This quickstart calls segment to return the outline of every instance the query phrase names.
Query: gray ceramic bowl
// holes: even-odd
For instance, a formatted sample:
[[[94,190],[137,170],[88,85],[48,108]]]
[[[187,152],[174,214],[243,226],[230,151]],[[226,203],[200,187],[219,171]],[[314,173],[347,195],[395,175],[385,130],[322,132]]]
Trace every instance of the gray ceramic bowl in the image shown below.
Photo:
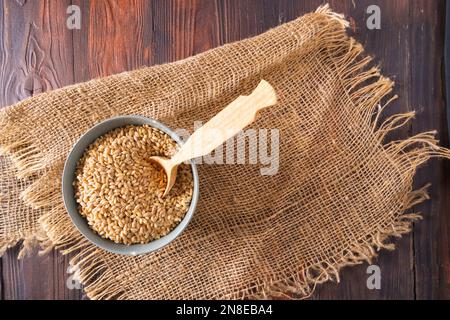
[[[62,186],[63,198],[66,209],[78,230],[90,241],[97,246],[110,252],[118,254],[137,255],[148,253],[160,249],[169,243],[182,233],[190,221],[194,213],[197,204],[199,193],[199,181],[197,169],[194,160],[190,162],[192,168],[194,187],[193,194],[190,206],[183,220],[167,235],[159,239],[146,244],[139,244],[131,245],[117,244],[112,241],[102,238],[89,227],[86,219],[79,214],[74,194],[73,182],[75,178],[75,172],[77,164],[88,146],[94,142],[97,138],[110,131],[116,128],[128,125],[148,125],[156,128],[166,133],[180,145],[183,143],[180,137],[169,128],[163,124],[155,120],[135,115],[130,115],[111,118],[96,125],[84,134],[74,145],[65,163],[62,179]]]

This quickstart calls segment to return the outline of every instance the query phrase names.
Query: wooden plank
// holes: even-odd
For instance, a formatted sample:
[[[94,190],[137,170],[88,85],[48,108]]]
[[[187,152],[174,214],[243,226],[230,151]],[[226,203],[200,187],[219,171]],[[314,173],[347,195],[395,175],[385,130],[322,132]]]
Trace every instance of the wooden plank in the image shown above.
[[[422,0],[411,2],[411,49],[410,68],[413,69],[410,88],[413,103],[418,111],[417,117],[421,121],[415,121],[411,129],[414,134],[435,129],[439,131],[439,138],[444,145],[448,146],[447,124],[442,70],[443,66],[443,59],[444,19],[445,5],[444,1],[429,1]],[[437,160],[431,162],[419,171],[415,183],[418,188],[428,182],[433,183],[430,194],[432,200],[418,206],[417,210],[423,211],[424,220],[416,225],[414,230],[415,274],[416,283],[414,296],[418,299],[439,299],[448,298],[447,291],[449,287],[448,240],[449,230],[448,226],[450,173],[448,161]]]
[[[86,81],[95,78],[109,75],[141,67],[147,65],[150,54],[150,47],[149,43],[152,39],[152,24],[151,11],[147,10],[151,2],[138,0],[130,1],[115,1],[111,0],[91,1],[75,0],[71,2],[81,8],[81,29],[73,31],[74,61],[74,77],[76,82]]]
[[[74,80],[72,72],[73,56],[71,33],[66,27],[66,7],[71,4],[69,0],[55,2],[51,1],[34,1],[18,0],[16,1],[2,1],[1,47],[0,84],[1,91],[0,98],[1,106],[13,104],[29,96],[71,84]],[[2,260],[2,281],[5,287],[2,293],[4,299],[48,299],[79,298],[82,292],[78,290],[69,290],[66,286],[66,272],[69,260],[54,253],[42,258],[33,255],[22,260],[17,260],[19,248],[16,247],[6,253]]]
[[[16,246],[15,248],[9,250],[5,255],[3,259],[3,277],[4,287],[3,298],[8,300],[27,299],[43,299],[47,300],[60,299],[80,299],[83,291],[75,289],[69,289],[66,284],[67,279],[70,275],[67,273],[68,263],[68,259],[55,251],[51,252],[48,256],[38,257],[36,252],[32,255],[21,260],[16,259],[20,248]]]

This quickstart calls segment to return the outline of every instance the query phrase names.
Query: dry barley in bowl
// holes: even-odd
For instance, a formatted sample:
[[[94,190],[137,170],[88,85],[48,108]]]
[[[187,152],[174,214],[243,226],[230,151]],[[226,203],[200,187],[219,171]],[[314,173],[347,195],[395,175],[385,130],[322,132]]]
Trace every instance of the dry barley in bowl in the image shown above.
[[[115,129],[98,138],[93,144],[89,146],[78,163],[74,182],[75,192],[80,214],[86,218],[90,227],[102,237],[118,243],[128,244],[147,243],[166,235],[178,225],[185,215],[189,207],[193,191],[193,180],[191,168],[188,164],[182,164],[179,168],[175,185],[171,191],[166,197],[162,197],[166,181],[166,177],[161,168],[149,161],[149,157],[154,155],[170,157],[176,149],[177,145],[175,141],[158,129],[143,124],[143,126],[129,126]]]

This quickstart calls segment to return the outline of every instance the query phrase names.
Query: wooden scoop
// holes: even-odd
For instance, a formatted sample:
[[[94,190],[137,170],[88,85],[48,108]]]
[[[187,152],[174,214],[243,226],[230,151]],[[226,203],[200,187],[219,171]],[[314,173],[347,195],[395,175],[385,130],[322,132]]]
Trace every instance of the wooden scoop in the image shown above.
[[[216,115],[199,129],[195,131],[177,153],[170,159],[162,157],[156,156],[151,157],[150,160],[160,165],[165,172],[167,179],[167,184],[163,196],[167,195],[173,186],[176,180],[177,169],[180,164],[186,161],[209,154],[211,152],[238,133],[243,129],[253,122],[256,118],[258,111],[277,103],[277,98],[273,88],[267,81],[262,80],[254,91],[249,96],[240,96]]]

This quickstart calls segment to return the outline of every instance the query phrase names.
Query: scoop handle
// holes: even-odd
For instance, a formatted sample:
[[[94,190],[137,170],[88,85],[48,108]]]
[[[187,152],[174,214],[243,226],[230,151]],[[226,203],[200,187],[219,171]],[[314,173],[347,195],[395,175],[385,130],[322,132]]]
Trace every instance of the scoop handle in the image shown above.
[[[255,121],[258,111],[277,103],[277,96],[272,86],[266,80],[262,80],[255,89],[249,96],[240,96],[226,107],[200,128],[194,132],[178,152],[173,156],[171,160],[173,164],[179,164],[185,161],[206,155],[211,152],[238,133],[243,129]]]

